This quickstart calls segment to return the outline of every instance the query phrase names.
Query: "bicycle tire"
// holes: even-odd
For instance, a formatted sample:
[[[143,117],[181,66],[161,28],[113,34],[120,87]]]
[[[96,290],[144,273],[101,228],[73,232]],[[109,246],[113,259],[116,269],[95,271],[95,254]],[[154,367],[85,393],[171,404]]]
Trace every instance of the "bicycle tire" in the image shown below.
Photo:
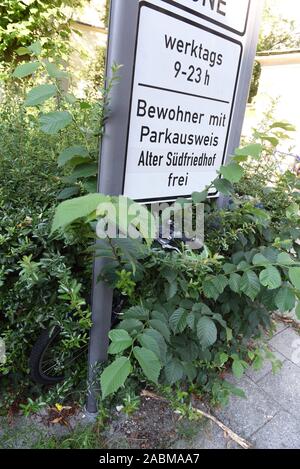
[[[65,379],[64,375],[56,376],[50,376],[43,372],[42,365],[45,354],[51,345],[60,334],[60,327],[55,327],[51,335],[51,330],[45,329],[38,338],[33,347],[30,356],[29,360],[30,376],[33,381],[38,384],[47,385],[53,385],[61,382]]]

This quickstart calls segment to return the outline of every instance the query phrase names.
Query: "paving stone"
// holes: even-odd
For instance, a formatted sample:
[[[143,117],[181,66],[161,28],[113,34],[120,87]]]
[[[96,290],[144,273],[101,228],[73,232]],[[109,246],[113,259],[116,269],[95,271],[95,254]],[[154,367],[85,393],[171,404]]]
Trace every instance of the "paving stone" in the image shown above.
[[[229,405],[222,409],[215,411],[215,414],[222,422],[239,435],[247,439],[251,435],[257,430],[274,417],[274,415],[281,409],[278,403],[268,396],[251,380],[246,375],[242,379],[238,380],[232,377],[228,379],[230,381],[236,386],[244,390],[247,398],[243,399],[235,396],[231,396]]]
[[[259,381],[258,384],[259,388],[264,391],[285,410],[292,414],[296,417],[300,418],[300,396],[299,392],[300,388],[300,368],[287,360],[284,363],[279,373],[274,375],[270,373]]]
[[[291,328],[288,328],[271,339],[269,343],[275,350],[279,352],[285,357],[300,367],[300,335],[296,331]]]
[[[261,379],[267,375],[268,373],[272,373],[272,364],[270,360],[265,360],[263,367],[259,370],[257,372],[253,367],[249,368],[246,372],[246,376],[247,376],[253,381],[256,383]],[[276,351],[272,351],[278,360],[283,364],[286,359],[283,355]]]
[[[288,413],[287,412],[281,411],[269,422],[254,434],[250,439],[255,448],[260,449],[300,449],[300,422]]]
[[[199,430],[199,434],[194,437],[192,443],[191,441],[181,440],[174,445],[174,449],[240,449],[240,446],[234,441],[226,435],[222,429],[211,421],[207,421]]]

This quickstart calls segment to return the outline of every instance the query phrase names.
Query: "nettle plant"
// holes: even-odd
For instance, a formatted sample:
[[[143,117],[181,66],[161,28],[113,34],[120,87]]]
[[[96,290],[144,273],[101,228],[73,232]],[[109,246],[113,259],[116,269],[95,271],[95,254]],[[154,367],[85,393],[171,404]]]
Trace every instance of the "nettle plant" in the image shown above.
[[[246,165],[259,163],[269,149],[260,142],[236,150],[229,164],[220,169],[221,178],[217,178],[204,192],[192,194],[194,203],[205,203],[208,221],[213,215],[219,221],[216,229],[208,232],[204,248],[198,251],[191,251],[182,245],[182,252],[166,253],[152,246],[150,241],[110,239],[102,240],[97,247],[97,255],[109,258],[109,263],[101,277],[128,297],[128,309],[122,313],[121,321],[109,335],[111,342],[109,351],[112,361],[103,372],[100,379],[103,399],[115,392],[125,383],[128,376],[134,373],[152,383],[172,385],[184,380],[201,393],[207,393],[217,402],[227,402],[229,393],[244,394],[222,378],[225,369],[231,368],[236,377],[241,377],[251,362],[256,369],[261,368],[264,358],[270,359],[275,370],[279,363],[265,345],[257,346],[254,339],[263,338],[265,330],[272,331],[271,314],[278,309],[282,313],[295,309],[300,318],[300,261],[297,241],[299,237],[299,206],[297,202],[299,181],[290,174],[289,184],[280,189],[282,193],[281,216],[285,221],[281,230],[277,223],[278,213],[267,208],[257,198],[238,193],[238,188],[249,175]],[[82,225],[87,226],[105,216],[105,212],[97,211],[97,203],[113,201],[109,197],[95,194],[63,202],[57,209],[52,230],[69,230],[72,224],[76,230]],[[211,186],[230,198],[228,207],[220,211],[207,197]],[[283,175],[273,187],[269,187],[269,194],[282,184]],[[221,247],[215,241],[223,236]],[[232,229],[227,232],[228,217]],[[276,123],[280,128],[286,124]]]

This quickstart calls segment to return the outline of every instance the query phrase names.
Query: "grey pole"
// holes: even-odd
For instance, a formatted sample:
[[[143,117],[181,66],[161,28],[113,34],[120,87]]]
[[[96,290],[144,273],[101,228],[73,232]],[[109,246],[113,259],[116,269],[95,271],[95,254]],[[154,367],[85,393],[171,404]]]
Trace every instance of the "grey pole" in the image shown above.
[[[111,69],[113,64],[123,65],[119,73],[120,80],[114,86],[110,96],[109,117],[106,125],[100,153],[100,174],[98,180],[98,192],[109,195],[120,195],[122,192],[128,122],[130,106],[130,92],[132,80],[138,12],[138,0],[111,0],[108,50],[107,57],[106,76],[110,79],[112,75]],[[107,262],[105,259],[95,259],[93,269],[92,312],[92,327],[90,333],[88,364],[88,388],[86,408],[89,413],[96,414],[98,410],[99,382],[98,370],[99,364],[107,361],[108,335],[111,325],[111,316],[113,292],[104,282],[97,282],[100,273]]]
[[[111,79],[111,68],[114,63],[122,66],[119,74],[120,78],[119,82],[115,85],[111,94],[109,118],[106,125],[100,155],[100,173],[98,183],[98,192],[110,195],[118,195],[122,193],[128,125],[130,106],[130,92],[132,83],[139,2],[138,0],[111,0],[109,39],[107,57],[107,70],[106,75]],[[103,259],[95,259],[93,270],[92,312],[92,326],[90,334],[90,339],[88,363],[88,380],[87,411],[91,414],[96,414],[98,409],[97,402],[99,394],[99,386],[98,365],[106,361],[108,345],[108,335],[111,325],[112,291],[104,282],[98,282],[99,275],[107,261]],[[249,85],[255,53],[259,26],[260,10],[264,4],[259,0],[251,0],[251,8],[249,29],[253,31],[245,43],[246,50],[241,73],[233,119],[236,128],[231,133],[228,148],[228,156],[239,144],[240,136],[248,94]]]

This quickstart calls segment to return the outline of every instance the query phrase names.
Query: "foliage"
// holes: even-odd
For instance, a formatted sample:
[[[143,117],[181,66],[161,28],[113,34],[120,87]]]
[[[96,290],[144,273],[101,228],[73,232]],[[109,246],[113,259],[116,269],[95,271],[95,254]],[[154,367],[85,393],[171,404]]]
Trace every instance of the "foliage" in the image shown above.
[[[97,161],[98,143],[102,119],[102,105],[93,101],[79,100],[72,105],[59,103],[58,99],[47,108],[48,103],[39,104],[36,110],[23,104],[26,95],[35,96],[29,89],[36,84],[40,87],[43,74],[32,77],[5,88],[0,107],[0,215],[0,336],[6,340],[7,362],[0,367],[1,379],[1,406],[8,405],[21,399],[25,392],[34,398],[41,391],[28,380],[28,359],[33,344],[44,328],[60,325],[64,332],[59,351],[62,365],[69,361],[75,352],[86,345],[90,323],[89,297],[91,272],[91,253],[86,252],[86,245],[79,235],[50,237],[51,222],[57,200],[70,196],[64,188],[66,184],[65,178],[73,169],[62,161],[57,164],[57,155],[63,154],[66,159],[73,158],[71,150],[67,155],[63,152],[75,143],[82,148],[88,139],[89,153]],[[77,367],[65,367],[66,380],[63,384],[54,388],[43,397],[43,402],[49,402],[57,396],[67,395],[77,387],[78,393],[85,385],[85,353],[77,359]],[[44,114],[63,108],[65,112],[72,112],[72,122],[67,128],[54,135],[42,132],[39,128],[40,107],[44,105]],[[84,185],[79,179],[73,183],[73,195],[87,193]],[[52,75],[57,73],[57,69],[49,62],[42,62]],[[25,64],[18,68],[22,76],[26,71]],[[45,84],[54,86],[55,79]]]
[[[68,50],[68,43],[72,30],[71,18],[74,9],[81,7],[85,2],[84,0],[2,0],[0,6],[0,62],[8,62],[15,58],[15,54],[20,55],[27,54],[26,47],[30,45],[33,41],[39,40],[43,43],[47,56],[59,53],[60,58],[65,59],[64,55]]]
[[[122,315],[122,320],[110,334],[111,344],[108,351],[113,359],[101,375],[102,398],[114,393],[126,382],[129,375],[140,370],[148,383],[173,385],[184,380],[197,385],[218,401],[226,403],[230,393],[243,394],[221,379],[223,369],[231,367],[235,376],[241,377],[250,363],[261,366],[265,355],[275,361],[268,350],[251,349],[249,339],[261,337],[263,329],[272,330],[271,313],[277,309],[283,312],[292,310],[300,298],[299,215],[299,180],[290,173],[280,174],[270,167],[270,156],[278,142],[278,137],[293,129],[288,123],[278,122],[270,126],[268,134],[256,132],[255,137],[257,142],[236,150],[229,164],[220,170],[223,179],[217,178],[204,192],[193,194],[194,203],[205,202],[207,226],[206,245],[201,251],[190,251],[184,247],[181,252],[165,253],[158,249],[138,249],[137,245],[143,241],[126,240],[126,254],[130,253],[131,265],[124,253],[124,245],[117,239],[110,239],[99,248],[98,253],[111,258],[110,266],[103,272],[103,278],[115,286],[120,282],[120,272],[124,281],[130,281],[129,298],[131,305]],[[208,193],[213,186],[231,200],[229,206],[220,211],[214,202],[207,200]],[[82,204],[82,208],[73,221],[80,218],[84,225],[104,215],[99,212],[86,213],[86,205]],[[57,210],[61,219],[67,220],[68,208],[63,203]],[[252,191],[246,190],[250,178],[257,196],[247,195]],[[55,228],[66,228],[64,223],[57,225],[54,220]],[[271,173],[273,180],[269,182],[267,168]],[[272,205],[264,204],[267,196]],[[140,252],[138,259],[133,253]],[[125,277],[124,270],[131,274]],[[136,287],[132,291],[132,280]]]
[[[110,2],[110,0],[105,0],[105,7],[104,16],[103,20],[106,27],[108,27],[109,19]]]
[[[276,368],[276,360],[266,348],[257,348],[252,339],[262,338],[263,330],[272,330],[271,314],[274,310],[291,311],[300,298],[299,283],[299,182],[293,173],[281,173],[271,164],[274,148],[292,127],[283,121],[269,125],[268,131],[256,130],[253,143],[236,150],[228,166],[220,168],[220,174],[204,192],[192,194],[194,204],[204,203],[207,230],[204,248],[195,252],[181,245],[181,252],[166,253],[151,245],[152,239],[148,232],[146,208],[140,209],[141,217],[128,220],[140,233],[139,239],[108,237],[97,244],[96,254],[110,259],[101,277],[128,297],[128,305],[117,327],[110,332],[110,361],[100,377],[103,398],[113,395],[133,376],[137,376],[140,382],[168,386],[183,382],[201,395],[209,395],[214,403],[226,403],[231,393],[244,397],[242,392],[224,380],[224,371],[231,368],[236,377],[241,377],[251,362],[259,368],[264,358],[272,359]],[[31,318],[38,318],[39,325],[44,322],[63,325],[67,338],[62,345],[62,359],[66,351],[80,346],[86,339],[85,332],[89,325],[89,314],[79,293],[82,276],[89,278],[79,258],[83,253],[83,247],[94,242],[96,223],[100,220],[112,221],[101,204],[111,203],[118,214],[117,226],[127,234],[127,217],[121,216],[120,205],[135,208],[134,202],[124,197],[112,197],[94,193],[97,151],[93,143],[101,132],[92,131],[80,117],[82,111],[92,109],[89,102],[75,99],[60,83],[65,70],[42,58],[42,49],[38,43],[26,51],[34,57],[30,63],[20,64],[13,74],[20,78],[37,74],[38,85],[26,92],[25,105],[21,115],[40,125],[43,137],[56,142],[63,136],[72,143],[60,142],[58,165],[66,174],[62,181],[70,184],[58,197],[64,200],[55,210],[51,233],[46,220],[47,251],[51,252],[54,274],[45,260],[49,256],[31,248],[18,253],[14,265],[15,299],[21,290],[30,291]],[[207,195],[213,187],[229,201],[220,209]],[[78,312],[80,319],[76,326],[65,318],[65,312],[70,306]],[[68,391],[84,370],[79,367],[77,376],[71,374],[64,385]],[[54,281],[48,296],[32,287],[47,285]],[[118,69],[114,67],[115,76],[102,98],[105,106]],[[73,327],[83,327],[78,342],[70,332]],[[10,329],[1,333],[9,343],[16,332]],[[3,277],[6,292],[10,273],[5,264]],[[11,317],[5,313],[11,324],[20,313],[18,309]],[[41,304],[50,309],[44,317],[39,310]],[[49,204],[48,219],[53,216],[53,205]],[[6,373],[14,368],[11,358],[7,366]],[[51,395],[66,392],[59,386]],[[40,240],[41,235],[33,231],[32,238]],[[36,326],[30,330],[32,336],[36,330]],[[9,254],[5,251],[4,258],[8,260]],[[11,298],[9,304],[18,304]],[[74,265],[78,270],[74,278]],[[9,240],[6,250],[12,247]],[[25,322],[32,327],[32,320]],[[12,351],[19,349],[13,344]]]
[[[69,78],[68,73],[55,63],[42,58],[43,49],[40,43],[36,43],[33,51],[32,46],[27,47],[27,52],[33,59],[29,62],[25,62],[17,66],[12,75],[19,80],[40,72],[40,84],[31,88],[27,94],[24,102],[25,108],[36,108],[38,112],[38,121],[40,129],[46,134],[55,135],[64,130],[72,131],[76,130],[78,140],[73,141],[71,146],[62,149],[58,158],[58,166],[66,168],[67,174],[64,180],[70,185],[60,193],[59,198],[64,200],[84,192],[96,192],[97,163],[98,159],[97,143],[102,131],[101,124],[104,118],[103,110],[108,103],[108,98],[110,90],[117,78],[118,66],[113,67],[113,76],[108,84],[106,91],[102,94],[102,102],[95,100],[90,100],[77,99],[65,86],[65,80]],[[88,113],[90,118],[85,119]],[[97,111],[94,115],[93,110]]]
[[[258,46],[258,52],[265,51],[278,50],[296,48],[300,47],[300,38],[297,32],[295,21],[286,18],[277,14],[274,14],[274,9],[271,1],[267,1],[265,5],[259,39]]]
[[[255,98],[258,92],[260,76],[261,76],[261,66],[259,62],[255,60],[254,64],[252,77],[250,87],[250,89],[248,101],[250,103],[252,102],[253,98]]]
[[[88,97],[94,99],[101,99],[104,87],[105,72],[106,54],[106,47],[97,46],[95,50],[95,56],[89,65],[88,69],[83,72],[82,77],[86,84],[86,92]]]

